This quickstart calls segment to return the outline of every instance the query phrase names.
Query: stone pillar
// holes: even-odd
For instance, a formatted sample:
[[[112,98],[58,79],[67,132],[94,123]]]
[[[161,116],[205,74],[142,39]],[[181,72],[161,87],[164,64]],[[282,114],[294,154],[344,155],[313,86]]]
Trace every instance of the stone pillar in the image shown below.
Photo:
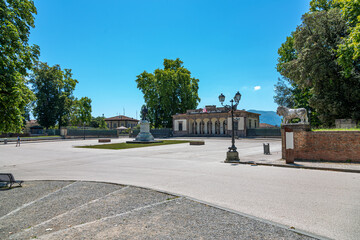
[[[310,131],[311,129],[310,125],[308,123],[302,124],[304,123],[300,123],[298,124],[284,124],[281,126],[282,146],[282,158],[285,159],[287,164],[292,163],[295,161],[296,145],[295,137],[297,132],[304,131]]]
[[[60,136],[64,137],[64,139],[67,135],[67,128],[63,127],[61,127],[60,130]]]
[[[219,133],[222,134],[224,133],[223,124],[224,123],[219,121],[219,125],[220,125],[219,129]]]

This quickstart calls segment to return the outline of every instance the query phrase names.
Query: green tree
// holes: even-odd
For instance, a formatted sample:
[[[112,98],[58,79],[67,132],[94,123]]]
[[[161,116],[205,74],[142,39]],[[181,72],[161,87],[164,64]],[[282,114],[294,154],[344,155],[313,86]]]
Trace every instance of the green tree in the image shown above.
[[[196,108],[200,100],[198,93],[198,79],[191,77],[191,72],[182,66],[183,62],[178,58],[176,60],[164,59],[164,69],[157,69],[152,73],[148,73],[145,71],[137,76],[136,83],[137,81],[137,87],[141,90],[144,95],[145,103],[148,109],[148,117],[150,121],[156,127],[165,127],[172,128],[172,115],[179,113],[183,113],[187,110]]]
[[[89,125],[90,127],[97,128],[105,129],[107,128],[105,120],[104,121],[105,117],[103,116],[100,116],[96,117],[92,117],[92,119]]]
[[[37,13],[33,1],[27,0],[0,0],[0,117],[0,132],[8,133],[9,132],[20,132],[24,118],[24,111],[27,104],[34,100],[34,96],[31,91],[27,86],[28,82],[26,78],[28,70],[32,69],[33,63],[37,60],[39,53],[39,47],[36,45],[31,46],[28,44],[30,28],[34,27],[34,15]]]
[[[343,17],[338,5],[332,1],[319,1],[311,1],[311,11],[303,15],[303,21],[281,47],[278,52],[279,56],[277,68],[281,75],[285,77],[293,88],[292,94],[304,103],[299,105],[307,105],[315,110],[324,124],[329,125],[333,125],[336,118],[351,118],[360,119],[360,86],[359,75],[354,71],[346,74],[345,68],[339,63],[339,58],[338,49],[349,34],[349,27],[348,22]]]
[[[293,108],[295,105],[293,93],[294,93],[294,88],[290,86],[285,82],[284,78],[278,78],[278,81],[276,85],[274,90],[275,92],[274,101],[280,106],[284,106],[289,108]]]
[[[333,8],[338,5],[333,1],[335,0],[312,0],[310,3],[310,12],[323,11],[327,11]]]
[[[82,124],[85,125],[89,124],[91,120],[91,115],[92,109],[91,104],[92,100],[90,98],[86,97],[82,97],[81,99],[77,101],[77,103],[79,107],[79,119]]]
[[[103,129],[107,129],[107,125],[105,121],[105,117],[103,116],[99,118],[101,118],[99,121],[99,128]]]
[[[90,127],[97,128],[107,129],[106,122],[105,123],[105,118],[104,116],[98,117],[92,117],[90,124]]]
[[[310,3],[310,12],[323,11],[328,11],[332,9],[339,9],[343,18],[348,26],[347,35],[343,37],[343,41],[338,45],[337,52],[338,58],[338,62],[343,68],[343,73],[346,77],[350,77],[355,74],[359,74],[360,70],[360,0],[312,0]]]
[[[64,120],[65,122],[70,111],[74,100],[73,92],[78,81],[72,78],[72,74],[70,69],[65,69],[64,72],[58,64],[51,67],[46,63],[39,63],[36,68],[34,68],[32,77],[30,82],[32,83],[33,90],[37,98],[34,110],[34,115],[40,124],[46,128],[53,127],[58,124],[59,128],[64,125]]]
[[[344,41],[340,44],[337,52],[339,57],[338,61],[340,65],[344,68],[344,72],[345,76],[349,77],[355,74],[360,76],[360,1],[356,0],[334,0],[341,11],[343,19],[347,22],[349,27],[348,31],[348,35],[343,39]]]
[[[72,108],[72,112],[70,113],[71,117],[71,121],[72,125],[83,126],[88,126],[92,122],[92,118],[91,114],[92,110],[91,104],[92,100],[90,98],[86,97],[82,97],[81,99],[75,99],[73,102]]]

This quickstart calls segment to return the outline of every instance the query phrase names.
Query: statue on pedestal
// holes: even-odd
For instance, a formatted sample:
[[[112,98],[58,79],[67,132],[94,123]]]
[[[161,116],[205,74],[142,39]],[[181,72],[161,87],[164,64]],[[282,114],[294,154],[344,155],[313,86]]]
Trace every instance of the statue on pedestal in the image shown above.
[[[277,114],[284,117],[284,124],[288,124],[289,120],[296,118],[299,118],[300,120],[300,124],[306,124],[310,123],[308,121],[307,111],[305,108],[293,109],[288,108],[283,106],[279,106],[277,109]]]
[[[143,106],[141,110],[142,115],[142,119],[140,121],[140,132],[136,137],[134,141],[127,141],[127,143],[146,143],[163,142],[161,141],[155,141],[154,138],[150,132],[150,125],[149,121],[146,120],[148,112],[148,109],[145,107],[147,106]]]

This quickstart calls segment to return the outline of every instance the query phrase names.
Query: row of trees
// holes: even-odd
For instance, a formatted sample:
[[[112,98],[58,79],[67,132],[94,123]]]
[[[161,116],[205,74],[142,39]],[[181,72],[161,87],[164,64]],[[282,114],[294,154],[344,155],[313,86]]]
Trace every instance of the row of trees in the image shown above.
[[[351,0],[311,0],[309,12],[304,14],[302,18],[302,23],[286,40],[278,50],[279,57],[277,67],[277,71],[283,76],[275,86],[275,92],[274,101],[280,105],[291,107],[304,107],[313,112],[311,119],[316,126],[321,124],[329,126],[333,125],[336,118],[349,118],[360,120],[360,2]]]
[[[31,110],[39,123],[45,128],[68,125],[82,125],[87,122],[87,126],[106,127],[104,117],[91,118],[91,99],[85,97],[78,99],[74,98],[73,93],[78,82],[73,76],[71,69],[63,69],[58,65],[50,66],[46,63],[37,61],[41,50],[38,45],[29,46],[29,39],[30,29],[34,27],[34,17],[37,11],[32,0],[0,0],[0,7],[0,117],[0,132],[20,132],[25,120],[29,118]],[[148,117],[155,127],[172,127],[172,114],[184,112],[188,109],[196,108],[200,100],[198,96],[198,79],[191,77],[191,72],[182,66],[183,62],[178,59],[174,60],[164,59],[164,69],[158,69],[153,73],[144,72],[137,77],[137,86],[144,94],[144,99],[149,111]]]
[[[71,69],[64,69],[63,71],[59,65],[50,66],[46,63],[39,62],[40,48],[36,45],[29,46],[29,39],[30,29],[34,27],[34,19],[37,11],[32,0],[0,0],[0,117],[0,132],[4,133],[21,131],[25,120],[29,118],[31,110],[40,124],[46,128],[53,127],[57,124],[60,127],[68,124],[77,125],[91,122],[91,99],[85,97],[77,99],[72,95],[78,81],[72,77]],[[104,125],[103,119],[99,125]]]

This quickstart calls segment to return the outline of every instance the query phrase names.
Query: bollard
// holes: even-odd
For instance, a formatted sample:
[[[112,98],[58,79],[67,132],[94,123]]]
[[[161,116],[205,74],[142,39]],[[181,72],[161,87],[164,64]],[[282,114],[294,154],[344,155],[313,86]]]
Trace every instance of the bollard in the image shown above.
[[[266,155],[270,155],[270,145],[268,142],[267,144],[263,143],[264,153]]]

